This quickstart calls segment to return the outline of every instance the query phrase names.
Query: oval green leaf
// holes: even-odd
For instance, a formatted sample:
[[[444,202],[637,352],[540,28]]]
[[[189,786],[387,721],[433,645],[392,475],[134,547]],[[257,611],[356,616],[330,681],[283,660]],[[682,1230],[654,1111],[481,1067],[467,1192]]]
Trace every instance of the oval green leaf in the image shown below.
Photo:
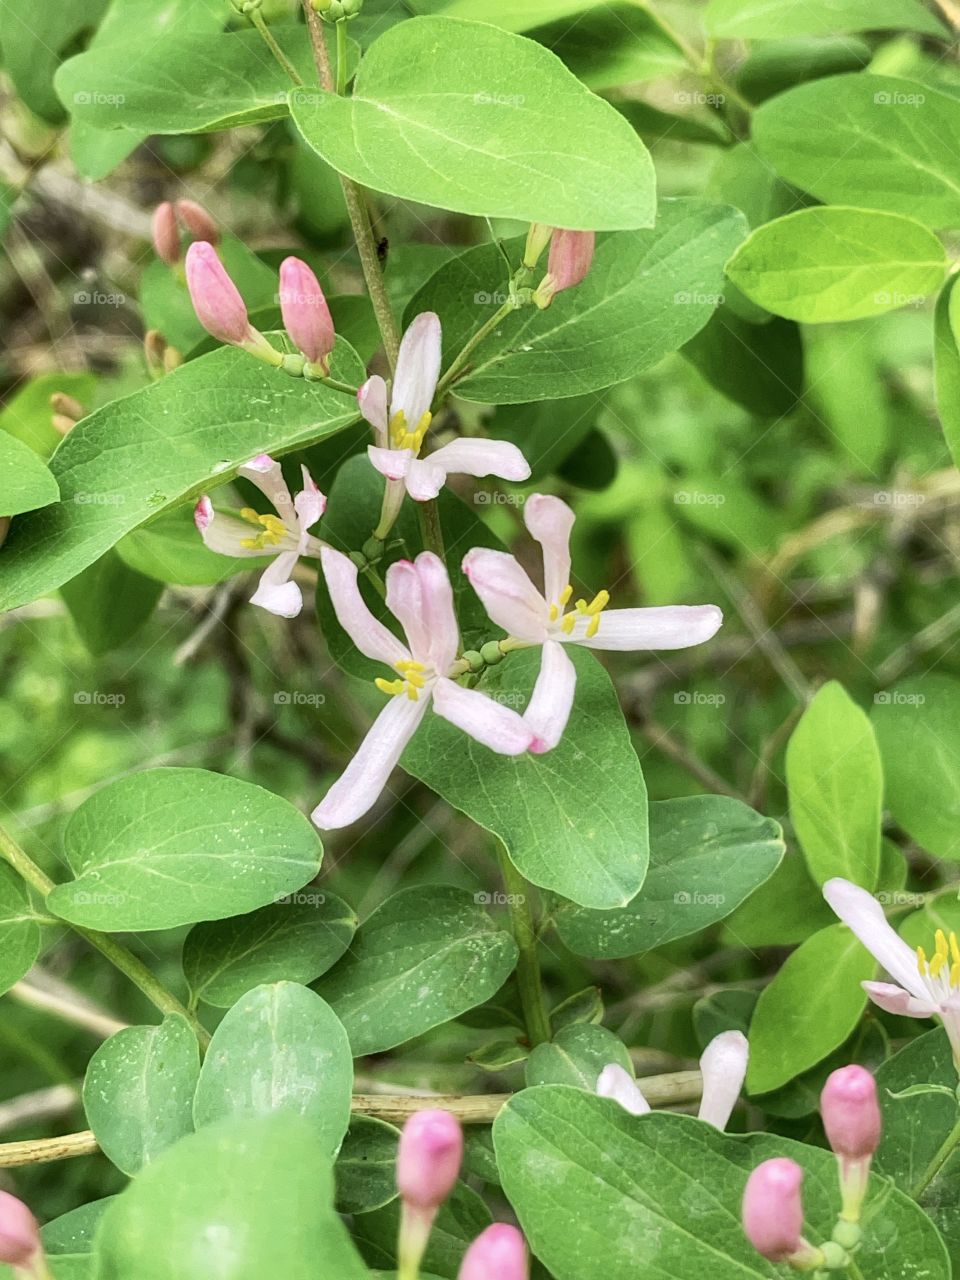
[[[0,515],[11,516],[44,507],[58,501],[60,494],[58,483],[48,467],[33,449],[6,431],[0,430]]]

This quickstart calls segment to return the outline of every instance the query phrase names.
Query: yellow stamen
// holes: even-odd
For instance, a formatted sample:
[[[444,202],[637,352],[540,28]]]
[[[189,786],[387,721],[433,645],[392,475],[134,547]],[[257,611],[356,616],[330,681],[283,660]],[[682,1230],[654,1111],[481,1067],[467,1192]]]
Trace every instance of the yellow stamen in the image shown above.
[[[572,596],[573,592],[572,586],[568,584],[561,593],[559,599],[559,604],[562,606],[566,606]]]
[[[947,962],[945,957],[942,953],[938,952],[934,954],[929,963],[929,973],[932,978],[937,978]]]
[[[950,984],[952,987],[956,987],[960,986],[960,962],[954,962],[951,967],[950,972]]]
[[[382,677],[377,677],[374,681],[377,688],[382,692],[388,695],[395,696],[403,693],[405,686],[405,681],[401,679],[397,679],[389,681]]]
[[[382,692],[391,696],[397,696],[405,693],[411,701],[417,701],[420,691],[426,686],[425,665],[414,660],[398,660],[394,665],[396,670],[400,671],[400,678],[390,681],[380,677],[374,680],[376,687]]]
[[[564,616],[560,623],[561,629],[564,633],[568,635],[572,633],[576,620],[576,615],[573,613],[569,613]]]
[[[428,411],[422,415],[414,431],[409,431],[404,410],[398,410],[391,418],[389,426],[391,438],[395,449],[409,449],[413,452],[414,456],[418,456],[425,436],[430,426],[432,419],[432,414]]]
[[[918,971],[922,977],[926,976],[928,968],[926,956],[924,948],[921,946],[917,946]]]
[[[255,537],[241,540],[241,545],[246,548],[253,549],[265,549],[270,546],[275,546],[282,543],[287,533],[286,527],[280,518],[271,514],[261,514],[250,508],[243,508],[240,513],[242,519],[255,526],[262,526],[261,532]]]
[[[960,946],[955,932],[951,931],[949,938],[951,954],[954,963],[960,964]]]

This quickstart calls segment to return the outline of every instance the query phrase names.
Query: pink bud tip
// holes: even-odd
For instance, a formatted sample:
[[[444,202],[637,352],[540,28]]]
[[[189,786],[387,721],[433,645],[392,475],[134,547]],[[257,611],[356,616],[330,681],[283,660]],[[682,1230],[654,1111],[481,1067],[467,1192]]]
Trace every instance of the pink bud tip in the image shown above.
[[[495,1223],[474,1240],[464,1256],[457,1280],[528,1280],[528,1257],[524,1238],[519,1230],[509,1224]]]
[[[300,351],[314,364],[324,364],[334,347],[335,335],[334,324],[320,284],[311,268],[304,262],[294,257],[288,257],[280,266],[280,304],[285,328]]]
[[[212,521],[214,516],[214,511],[211,500],[208,496],[202,495],[196,505],[194,512],[194,521],[197,528],[201,532],[206,530]]]
[[[400,1138],[397,1163],[397,1184],[401,1197],[413,1207],[422,1210],[436,1210],[452,1191],[457,1179],[463,1155],[463,1136],[459,1123],[453,1115],[443,1110],[425,1110],[417,1112],[407,1121]]]
[[[180,245],[177,219],[173,205],[169,202],[162,202],[155,210],[152,217],[152,236],[154,248],[159,258],[170,266],[176,265],[180,258]]]
[[[801,1197],[802,1169],[796,1162],[786,1158],[776,1158],[765,1161],[755,1168],[748,1179],[742,1203],[742,1224],[748,1240],[762,1256],[773,1262],[784,1261],[803,1249],[802,1228],[803,1213]]]
[[[879,1145],[882,1125],[875,1081],[871,1073],[859,1065],[853,1064],[833,1072],[829,1077],[821,1094],[821,1114],[829,1143],[836,1155],[849,1160],[859,1160],[873,1155]]]
[[[176,213],[192,236],[197,240],[216,244],[219,239],[219,230],[214,219],[204,207],[195,201],[187,199],[181,199],[176,202]]]
[[[200,323],[213,336],[224,343],[241,344],[251,336],[246,307],[239,292],[223,266],[213,246],[205,241],[195,241],[188,249],[185,262],[187,283],[193,305]]]
[[[595,233],[591,231],[573,231],[559,228],[553,233],[548,261],[547,275],[537,292],[548,302],[556,293],[577,285],[586,277],[592,263],[595,247]]]
[[[13,1195],[0,1190],[0,1261],[15,1267],[25,1266],[36,1256],[41,1247],[37,1221],[27,1206]]]

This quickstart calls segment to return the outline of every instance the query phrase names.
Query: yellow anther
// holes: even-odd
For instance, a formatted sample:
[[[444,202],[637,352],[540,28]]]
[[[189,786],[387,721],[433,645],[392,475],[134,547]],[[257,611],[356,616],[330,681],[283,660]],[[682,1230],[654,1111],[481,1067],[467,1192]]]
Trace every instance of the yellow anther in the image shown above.
[[[375,679],[374,683],[380,691],[391,696],[397,696],[405,693],[411,701],[416,701],[420,692],[426,685],[425,665],[414,660],[399,660],[393,665],[400,673],[400,678],[390,681],[380,677]]]
[[[960,964],[960,946],[955,932],[951,931],[949,937],[951,956],[955,964]]]
[[[391,438],[395,448],[402,449],[409,449],[418,456],[424,438],[430,426],[432,419],[432,414],[428,411],[422,415],[413,431],[409,430],[404,410],[398,410],[391,418],[389,426]]]
[[[952,965],[950,971],[950,985],[953,987],[960,987],[960,962],[955,961]]]
[[[936,979],[947,963],[947,957],[939,951],[934,954],[929,963],[929,973],[932,978]]]
[[[554,604],[550,606],[549,613],[550,622],[555,622],[559,616],[559,609],[558,605]]]
[[[917,950],[918,970],[921,976],[926,976],[928,968],[925,951],[922,946],[917,946]]]
[[[245,507],[240,512],[241,518],[247,522],[255,526],[260,523],[259,513],[250,507]]]
[[[942,953],[945,957],[948,953],[948,948],[947,939],[945,933],[942,929],[938,929],[935,934],[936,953]]]
[[[573,592],[572,586],[568,584],[561,593],[559,599],[559,604],[562,606],[566,606],[572,596]]]
[[[397,679],[389,681],[382,677],[377,677],[374,681],[377,688],[382,692],[391,696],[395,696],[404,692],[406,682],[402,679]]]
[[[240,513],[243,520],[255,526],[261,526],[261,531],[255,538],[241,539],[241,545],[246,548],[253,549],[265,549],[269,546],[280,545],[287,533],[286,527],[280,518],[271,514],[261,514],[250,508],[243,508]]]
[[[572,633],[576,622],[576,614],[570,613],[564,616],[560,624],[562,631],[568,635]]]
[[[600,621],[600,615],[598,614],[591,618],[591,620],[587,627],[586,638],[593,638],[599,629]]]

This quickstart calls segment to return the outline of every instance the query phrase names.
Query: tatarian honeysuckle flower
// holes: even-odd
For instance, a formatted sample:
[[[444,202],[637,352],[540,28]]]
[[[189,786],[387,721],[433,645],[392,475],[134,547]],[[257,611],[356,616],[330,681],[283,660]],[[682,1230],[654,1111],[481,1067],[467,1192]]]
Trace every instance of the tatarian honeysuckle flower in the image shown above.
[[[464,1143],[461,1126],[452,1114],[443,1110],[424,1110],[413,1113],[400,1134],[396,1167],[396,1179],[402,1207],[398,1243],[398,1258],[401,1275],[416,1275],[438,1210],[454,1189],[461,1167]]]
[[[450,474],[465,474],[476,477],[493,475],[516,482],[529,478],[530,468],[519,449],[509,442],[479,439],[457,439],[421,459],[420,452],[432,419],[431,408],[439,378],[441,362],[441,329],[439,317],[430,311],[417,316],[402,337],[390,395],[383,379],[375,374],[359,388],[358,399],[361,414],[374,429],[375,443],[367,448],[371,462],[388,480],[380,524],[374,537],[386,537],[399,511],[404,492],[417,502],[436,498]]]
[[[541,309],[548,307],[557,293],[581,283],[588,273],[593,260],[595,248],[595,233],[591,231],[577,231],[555,228],[550,243],[547,272],[533,294],[533,302]]]
[[[747,1039],[738,1031],[728,1031],[719,1034],[710,1041],[700,1059],[700,1066],[703,1078],[703,1090],[698,1118],[720,1130],[724,1130],[739,1096],[747,1070],[749,1051]],[[637,1081],[620,1064],[612,1063],[604,1067],[597,1080],[596,1094],[613,1099],[632,1115],[644,1115],[651,1109]]]
[[[934,951],[929,961],[922,946],[915,952],[897,933],[887,920],[881,904],[866,890],[842,878],[832,878],[824,884],[822,892],[828,904],[893,979],[893,983],[866,981],[861,984],[872,1001],[887,1012],[900,1016],[940,1018],[949,1038],[955,1065],[960,1073],[960,944],[955,933],[946,936],[942,930],[936,931]]]
[[[820,1112],[828,1141],[838,1160],[844,1221],[858,1223],[861,1207],[867,1191],[871,1161],[881,1139],[882,1122],[874,1076],[867,1070],[855,1063],[832,1072],[821,1093]]]
[[[403,628],[407,643],[401,641],[369,611],[358,589],[356,565],[346,556],[325,545],[320,553],[324,577],[338,621],[361,653],[388,666],[393,679],[377,678],[375,684],[389,698],[348,767],[311,815],[321,830],[346,826],[366,813],[376,801],[405,748],[429,708],[496,753],[518,756],[530,747],[533,735],[518,713],[478,691],[464,688],[452,678],[466,669],[457,659],[459,636],[451,586],[444,563],[431,552],[423,552],[413,561],[397,561],[386,572],[386,605]]]
[[[527,1280],[529,1273],[528,1256],[524,1237],[516,1227],[503,1223],[494,1223],[483,1231],[471,1244],[463,1258],[457,1280]]]
[[[197,202],[190,199],[181,199],[176,201],[175,208],[177,216],[195,240],[208,242],[215,245],[219,242],[219,230],[215,221],[208,211]]]
[[[329,358],[335,343],[334,323],[320,283],[311,268],[301,260],[292,256],[285,259],[281,265],[279,274],[280,284],[279,297],[284,326],[290,337],[315,371],[326,377],[329,372]]]
[[[187,251],[185,265],[187,285],[197,317],[204,328],[221,342],[237,346],[269,364],[279,367],[283,362],[283,357],[249,321],[246,305],[222,263],[213,245],[206,241],[194,241]]]
[[[176,266],[180,259],[180,241],[177,217],[173,204],[167,200],[156,207],[152,216],[152,238],[155,251],[158,257],[169,266]]]
[[[278,514],[261,514],[251,508],[243,508],[239,518],[215,511],[209,497],[202,495],[195,507],[195,523],[206,546],[212,551],[236,558],[273,556],[272,562],[264,571],[250,601],[279,616],[291,618],[300,614],[303,602],[300,588],[291,578],[300,556],[318,557],[323,544],[309,532],[325,512],[326,499],[306,468],[302,467],[303,489],[293,498],[284,479],[280,463],[263,453],[239,468],[238,474],[253,483],[270,500]]]
[[[742,1203],[742,1225],[748,1240],[762,1256],[775,1263],[786,1262],[798,1270],[813,1270],[823,1259],[823,1254],[803,1238],[803,1214],[801,1188],[804,1174],[800,1165],[788,1158],[778,1157],[763,1162],[753,1170],[747,1182]]]
[[[0,1261],[13,1267],[18,1276],[42,1275],[38,1264],[43,1258],[38,1222],[28,1207],[16,1197],[6,1191],[0,1191]]]
[[[544,592],[537,588],[516,559],[509,553],[477,547],[466,554],[462,567],[492,621],[509,633],[505,648],[543,645],[541,670],[524,717],[537,736],[536,752],[550,750],[560,740],[572,708],[576,679],[575,669],[562,647],[571,643],[595,649],[625,651],[687,648],[704,642],[714,635],[722,623],[722,611],[714,605],[648,607],[605,611],[611,595],[603,589],[589,602],[582,598],[572,604],[570,537],[575,515],[569,506],[556,496],[533,494],[525,502],[524,519],[529,533],[542,545],[544,572]]]

